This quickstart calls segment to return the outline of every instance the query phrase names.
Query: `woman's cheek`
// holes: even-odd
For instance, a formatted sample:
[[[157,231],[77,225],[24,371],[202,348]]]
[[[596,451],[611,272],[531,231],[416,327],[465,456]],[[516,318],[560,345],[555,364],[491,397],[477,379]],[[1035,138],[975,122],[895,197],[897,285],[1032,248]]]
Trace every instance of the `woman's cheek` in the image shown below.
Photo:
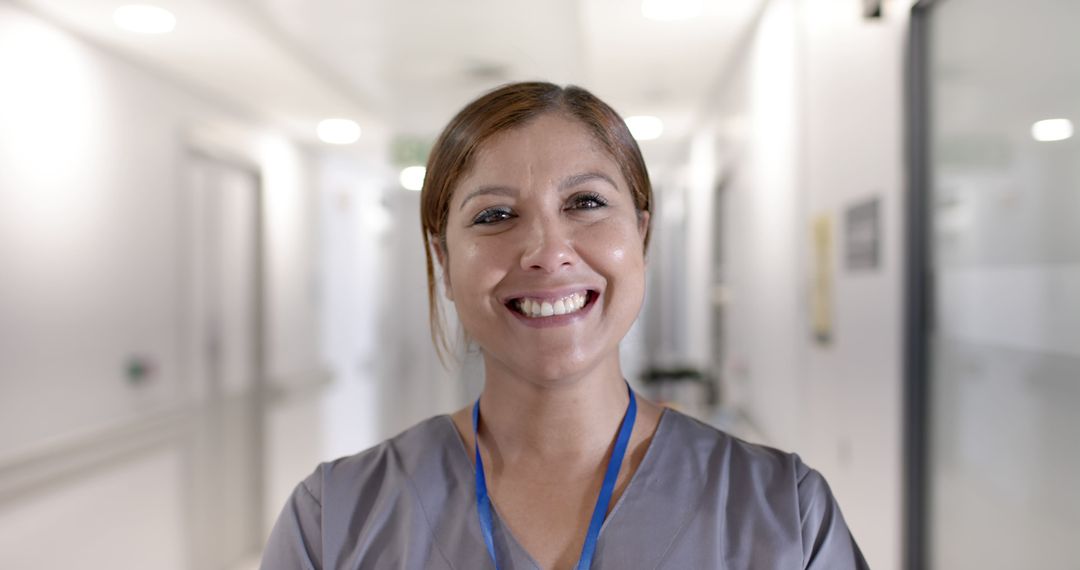
[[[503,254],[497,244],[490,240],[478,240],[464,243],[459,250],[460,265],[457,267],[458,273],[469,285],[469,291],[461,293],[473,295],[478,299],[486,299],[506,271],[506,262]]]
[[[610,255],[613,262],[621,264],[624,260],[626,256],[626,250],[622,247],[616,247],[611,250]]]
[[[464,270],[468,271],[475,268],[477,261],[484,259],[480,245],[474,241],[465,241],[458,249],[458,254],[461,266]]]
[[[605,255],[609,261],[621,265],[633,261],[633,256],[641,255],[639,238],[636,228],[627,227],[625,223],[611,226],[602,236],[598,236],[598,242],[603,244]]]

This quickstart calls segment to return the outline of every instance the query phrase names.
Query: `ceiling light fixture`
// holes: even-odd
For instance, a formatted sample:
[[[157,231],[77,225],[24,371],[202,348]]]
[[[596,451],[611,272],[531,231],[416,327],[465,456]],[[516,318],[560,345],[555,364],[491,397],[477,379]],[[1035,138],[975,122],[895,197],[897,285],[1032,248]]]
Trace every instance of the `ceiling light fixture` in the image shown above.
[[[413,191],[419,191],[422,189],[427,169],[423,166],[410,166],[403,169],[400,174],[399,179],[400,183],[405,189]]]
[[[702,0],[643,0],[641,6],[641,11],[643,16],[649,19],[657,21],[673,21],[689,19],[700,15],[702,8]]]
[[[361,137],[361,129],[358,123],[350,119],[338,118],[331,118],[320,121],[317,127],[317,132],[319,139],[328,144],[346,145],[354,143]]]
[[[120,28],[131,32],[143,34],[162,34],[171,32],[175,28],[176,18],[172,12],[158,6],[143,4],[131,4],[118,7],[113,14],[113,21]]]
[[[1058,118],[1054,119],[1041,120],[1033,124],[1031,128],[1031,135],[1036,141],[1043,142],[1049,142],[1065,140],[1071,138],[1074,132],[1073,125],[1071,121],[1067,119]]]
[[[639,141],[644,141],[653,140],[659,138],[663,132],[663,124],[661,120],[654,116],[633,116],[625,118],[625,122],[631,133],[634,138]]]

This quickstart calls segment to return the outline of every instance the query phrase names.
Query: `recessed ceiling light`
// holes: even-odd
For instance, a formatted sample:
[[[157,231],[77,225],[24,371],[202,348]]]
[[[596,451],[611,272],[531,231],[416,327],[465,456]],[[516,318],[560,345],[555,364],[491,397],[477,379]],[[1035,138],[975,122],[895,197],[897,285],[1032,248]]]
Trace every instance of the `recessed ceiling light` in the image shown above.
[[[652,140],[659,138],[663,132],[663,124],[661,120],[654,116],[632,116],[626,118],[625,122],[635,140],[643,141]]]
[[[423,166],[410,166],[403,169],[400,173],[399,180],[402,186],[407,190],[418,191],[422,189],[427,169]]]
[[[131,4],[119,7],[114,11],[113,18],[115,24],[125,30],[142,34],[162,34],[170,32],[175,28],[176,18],[171,12],[158,6],[142,4]]]
[[[1032,137],[1037,141],[1042,142],[1048,142],[1065,140],[1072,137],[1074,132],[1073,125],[1069,119],[1052,119],[1042,120],[1033,124],[1031,130]]]
[[[702,0],[643,0],[641,7],[642,15],[647,18],[658,21],[675,21],[693,18],[697,16],[701,13],[702,5]]]
[[[319,137],[323,142],[331,144],[345,145],[355,143],[361,137],[361,129],[358,123],[349,119],[337,118],[321,120],[317,127],[317,133]]]

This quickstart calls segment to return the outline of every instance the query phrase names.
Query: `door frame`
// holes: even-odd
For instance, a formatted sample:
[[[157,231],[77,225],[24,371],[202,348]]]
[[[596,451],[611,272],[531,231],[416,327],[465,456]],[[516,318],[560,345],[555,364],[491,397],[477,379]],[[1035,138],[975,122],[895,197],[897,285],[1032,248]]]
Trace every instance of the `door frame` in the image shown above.
[[[905,140],[907,187],[904,216],[905,234],[903,366],[903,453],[902,566],[909,569],[927,568],[929,542],[929,408],[929,335],[932,325],[932,269],[931,234],[933,226],[932,209],[929,205],[931,172],[930,125],[931,120],[929,70],[929,40],[933,8],[943,0],[917,0],[911,8],[905,77]]]

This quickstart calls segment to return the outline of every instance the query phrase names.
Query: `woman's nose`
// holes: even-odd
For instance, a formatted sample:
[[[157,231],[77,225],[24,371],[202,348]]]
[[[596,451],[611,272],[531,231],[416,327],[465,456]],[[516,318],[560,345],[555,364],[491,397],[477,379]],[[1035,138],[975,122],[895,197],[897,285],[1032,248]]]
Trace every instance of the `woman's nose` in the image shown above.
[[[530,225],[525,241],[521,259],[521,268],[528,270],[538,270],[546,272],[553,272],[563,267],[573,265],[578,261],[578,257],[574,247],[570,229],[560,220],[556,218],[542,217],[534,220]]]

